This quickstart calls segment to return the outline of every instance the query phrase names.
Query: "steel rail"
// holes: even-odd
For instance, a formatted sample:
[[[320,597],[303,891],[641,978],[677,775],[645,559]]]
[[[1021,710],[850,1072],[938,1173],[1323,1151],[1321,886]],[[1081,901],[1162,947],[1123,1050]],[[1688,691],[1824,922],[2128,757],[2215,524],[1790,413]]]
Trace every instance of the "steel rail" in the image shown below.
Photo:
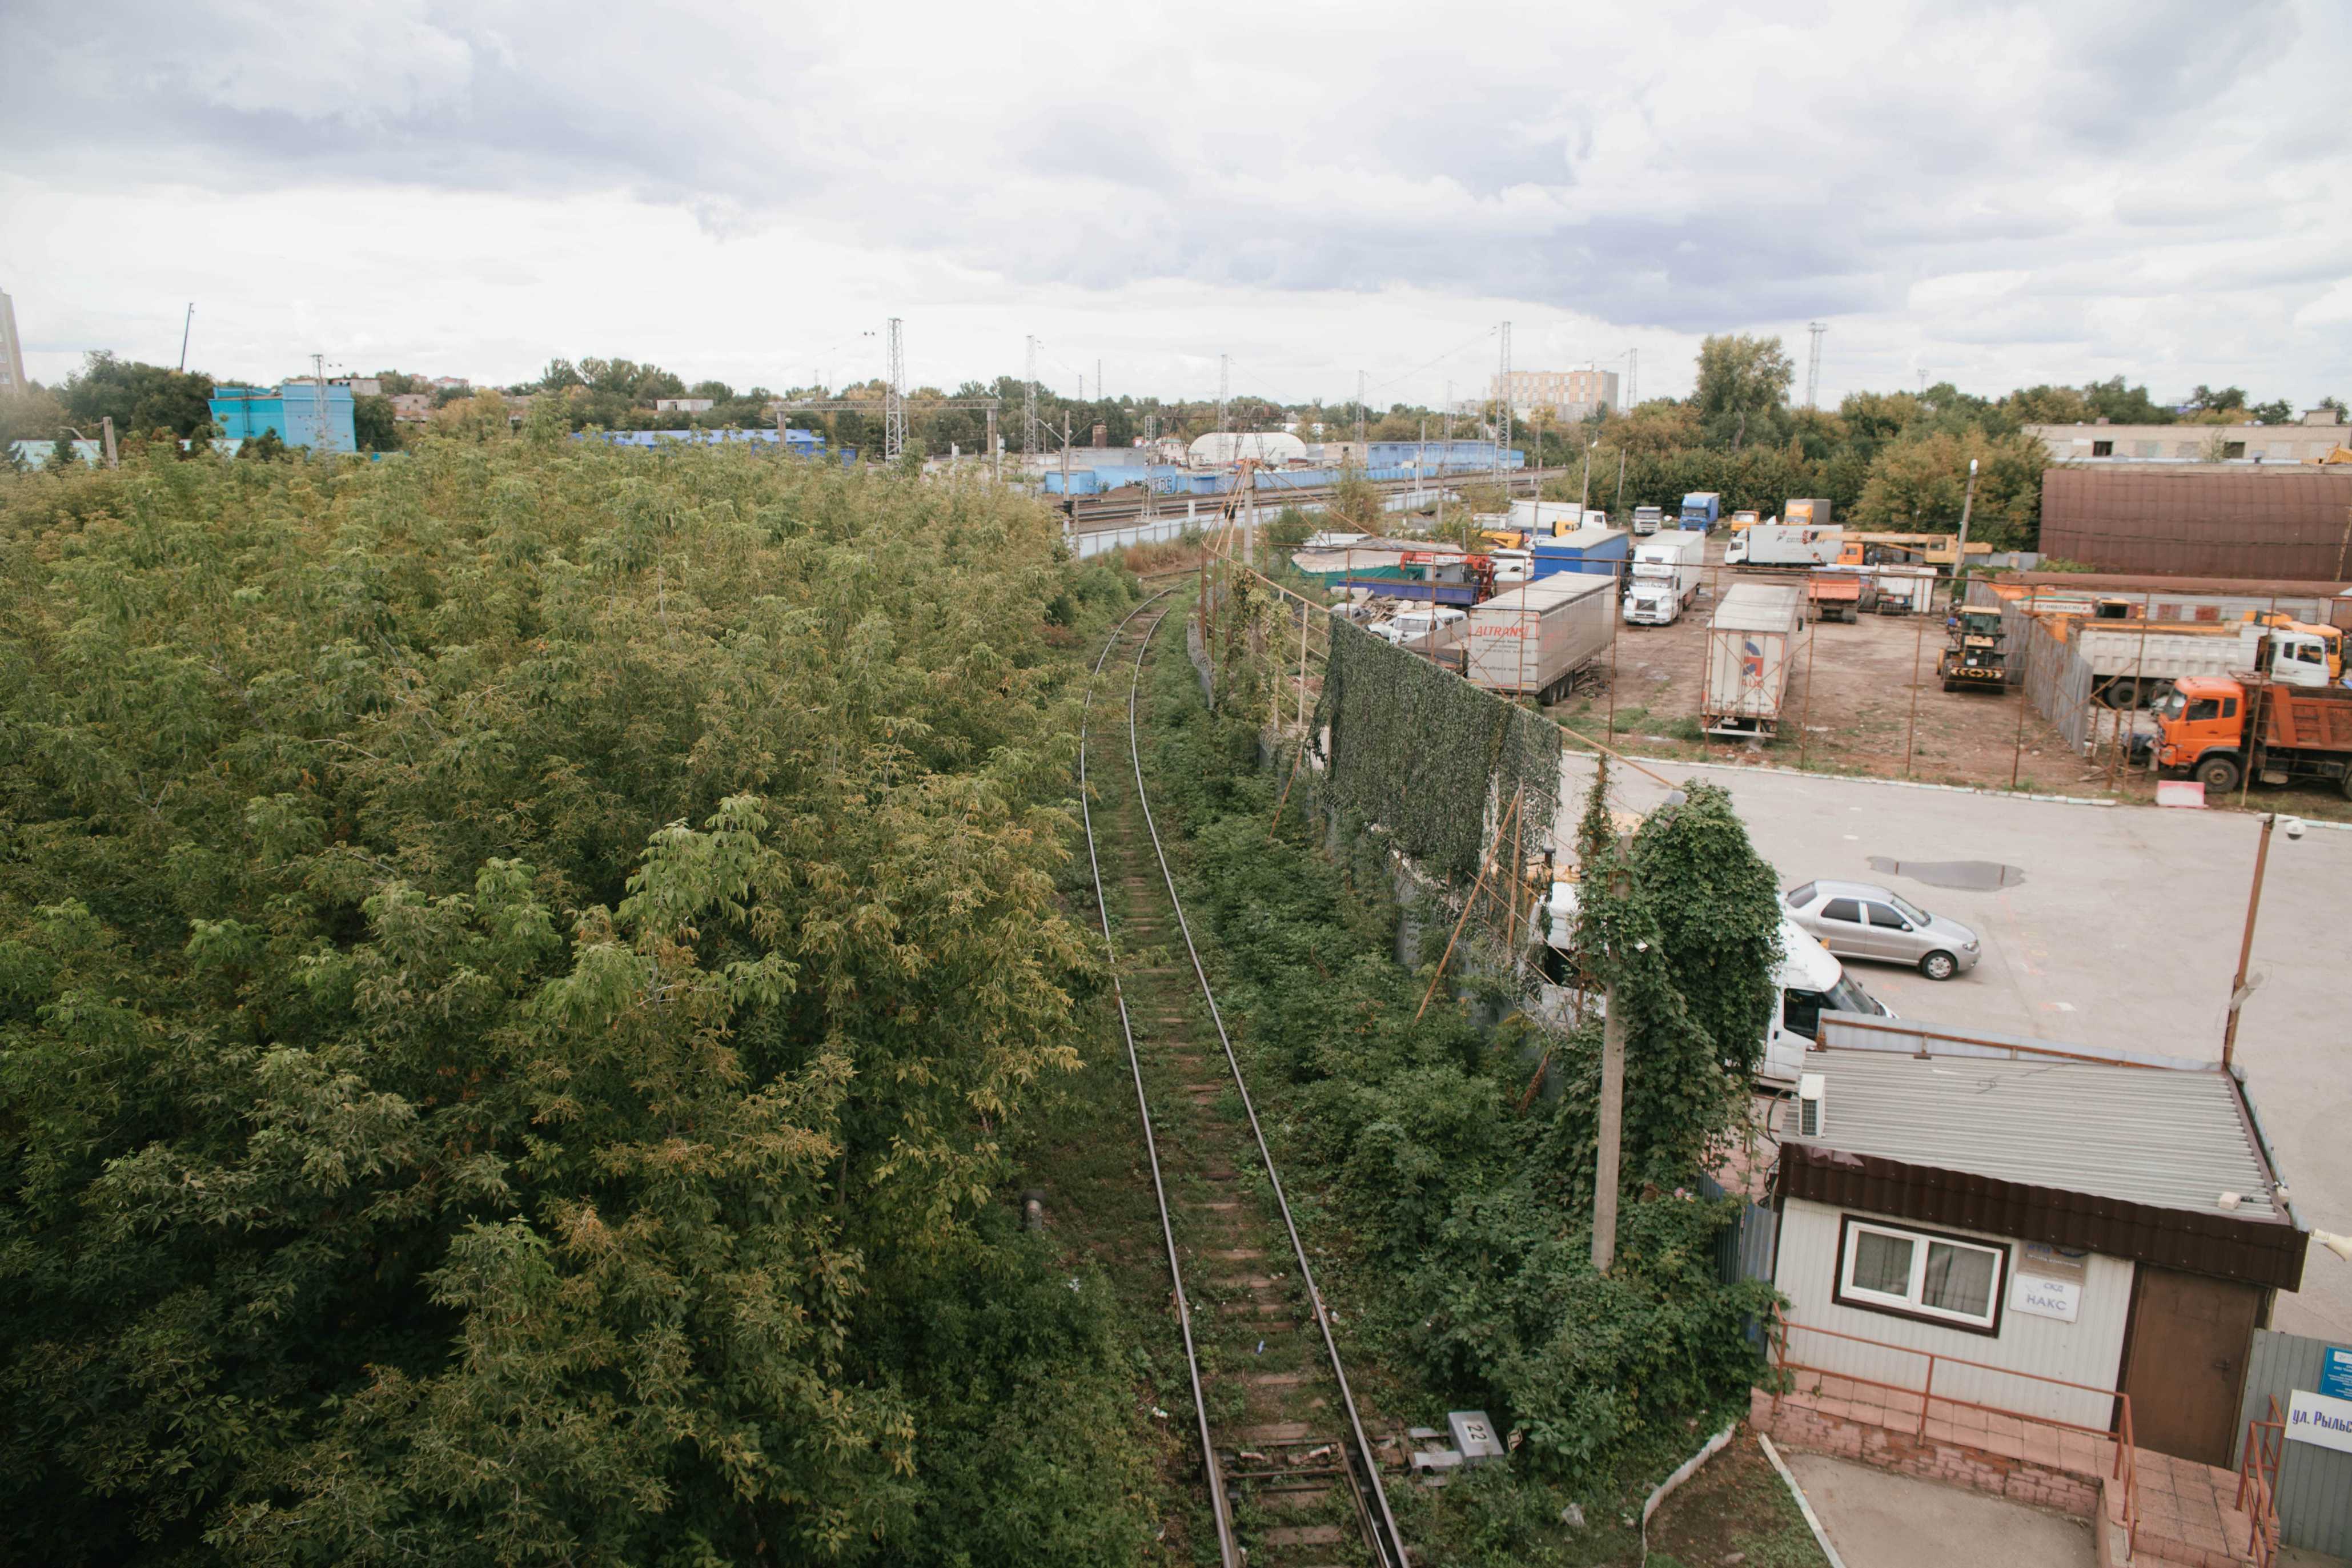
[[[1106,662],[1134,618],[1174,591],[1164,590],[1142,601],[1118,622],[1093,666],[1082,711],[1078,771],[1081,804],[1091,872],[1106,946],[1111,959],[1113,986],[1137,1099],[1196,1414],[1202,1464],[1207,1476],[1223,1568],[1239,1568],[1243,1560],[1235,1537],[1231,1508],[1210,1430],[1200,1364],[1151,1115],[1124,990],[1118,976],[1115,949],[1088,798],[1087,740],[1094,689]],[[1156,618],[1143,632],[1146,643],[1159,623]]]
[[[1139,637],[1128,704],[1129,745],[1138,800],[1195,977],[1213,1023],[1293,1250],[1353,1437],[1360,1473],[1359,1490],[1368,1490],[1377,1508],[1377,1519],[1365,1516],[1372,1552],[1384,1568],[1411,1568],[1381,1479],[1377,1458],[1364,1432],[1324,1305],[1243,1073],[1192,936],[1150,809],[1140,760],[1138,703],[1144,659],[1165,612]]]

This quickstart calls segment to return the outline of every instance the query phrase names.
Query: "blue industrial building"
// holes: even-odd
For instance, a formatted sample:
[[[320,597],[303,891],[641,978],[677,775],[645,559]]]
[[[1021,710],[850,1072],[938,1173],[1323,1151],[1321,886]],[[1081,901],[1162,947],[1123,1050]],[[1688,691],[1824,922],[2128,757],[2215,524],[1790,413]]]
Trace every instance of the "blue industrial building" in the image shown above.
[[[1081,496],[1100,495],[1123,486],[1148,484],[1157,495],[1229,495],[1237,486],[1236,473],[1230,469],[1202,470],[1166,465],[1131,465],[1124,464],[1095,469],[1072,468],[1066,481],[1059,472],[1049,467],[1043,476],[1045,494]],[[1356,471],[1357,476],[1374,481],[1402,481],[1445,476],[1470,478],[1493,470],[1497,454],[1492,443],[1370,443],[1368,466]],[[1336,467],[1260,468],[1253,473],[1251,488],[1262,493],[1325,489],[1348,476],[1348,471]],[[1525,467],[1524,452],[1506,448],[1500,453],[1502,469],[1511,473]],[[1415,465],[1425,456],[1426,467]]]
[[[242,441],[273,431],[286,445],[342,453],[356,452],[352,394],[349,386],[292,381],[273,389],[229,386],[217,387],[210,401],[210,417],[226,439]]]

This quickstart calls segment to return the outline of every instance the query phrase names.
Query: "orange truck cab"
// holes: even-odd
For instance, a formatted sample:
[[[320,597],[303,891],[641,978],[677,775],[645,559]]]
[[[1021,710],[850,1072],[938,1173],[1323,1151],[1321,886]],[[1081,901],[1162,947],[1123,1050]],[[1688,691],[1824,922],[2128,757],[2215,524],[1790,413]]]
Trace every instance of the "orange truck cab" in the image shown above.
[[[2157,762],[2167,772],[2184,773],[2202,783],[2210,795],[2236,789],[2249,773],[2267,784],[2300,779],[2333,782],[2352,800],[2352,692],[2341,686],[2303,686],[2222,676],[2183,676],[2155,710]]]

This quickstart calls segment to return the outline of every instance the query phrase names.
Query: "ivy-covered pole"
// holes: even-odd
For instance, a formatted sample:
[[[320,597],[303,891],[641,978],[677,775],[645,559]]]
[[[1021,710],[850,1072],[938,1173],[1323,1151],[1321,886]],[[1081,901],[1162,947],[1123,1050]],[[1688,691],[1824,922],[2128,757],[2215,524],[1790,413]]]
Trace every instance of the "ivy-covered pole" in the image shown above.
[[[1618,993],[1619,961],[1610,941],[1621,921],[1616,918],[1630,890],[1624,848],[1617,837],[1608,804],[1608,764],[1605,756],[1597,759],[1595,779],[1580,829],[1580,935],[1595,940],[1578,943],[1587,961],[1598,956],[1604,975],[1604,1015],[1591,1260],[1595,1271],[1606,1275],[1613,1262],[1622,1155],[1626,1045],[1625,1016]],[[1605,894],[1597,873],[1606,873]]]

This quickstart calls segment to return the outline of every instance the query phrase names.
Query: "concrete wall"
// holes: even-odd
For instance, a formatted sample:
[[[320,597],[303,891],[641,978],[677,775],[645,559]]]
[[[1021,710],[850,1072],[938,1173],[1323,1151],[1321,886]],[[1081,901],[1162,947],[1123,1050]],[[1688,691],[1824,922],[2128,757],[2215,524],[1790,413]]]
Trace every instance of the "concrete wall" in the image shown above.
[[[2117,1385],[2134,1269],[2129,1261],[2093,1254],[2089,1261],[2078,1321],[2074,1323],[2022,1313],[2005,1301],[1998,1335],[1986,1335],[1834,1302],[1842,1210],[1793,1198],[1783,1207],[1775,1284],[1789,1300],[1789,1322],[2009,1370],[2114,1389]],[[2113,1399],[1970,1367],[1948,1366],[1939,1359],[1935,1373],[1935,1393],[2103,1431],[2111,1425]],[[1798,1331],[1790,1334],[1790,1359],[1825,1370],[1918,1390],[1927,1372],[1926,1357]],[[2012,1278],[2019,1249],[2005,1238],[1940,1228],[1927,1228],[2011,1248]],[[1861,1215],[1874,1222],[1914,1228],[1910,1222]]]
[[[2336,445],[2352,446],[2352,426],[2331,424],[2217,425],[2176,423],[2161,425],[2043,424],[2025,426],[2026,431],[2042,441],[2054,461],[2183,462],[2261,459],[2266,463],[2303,463],[2323,457]]]

